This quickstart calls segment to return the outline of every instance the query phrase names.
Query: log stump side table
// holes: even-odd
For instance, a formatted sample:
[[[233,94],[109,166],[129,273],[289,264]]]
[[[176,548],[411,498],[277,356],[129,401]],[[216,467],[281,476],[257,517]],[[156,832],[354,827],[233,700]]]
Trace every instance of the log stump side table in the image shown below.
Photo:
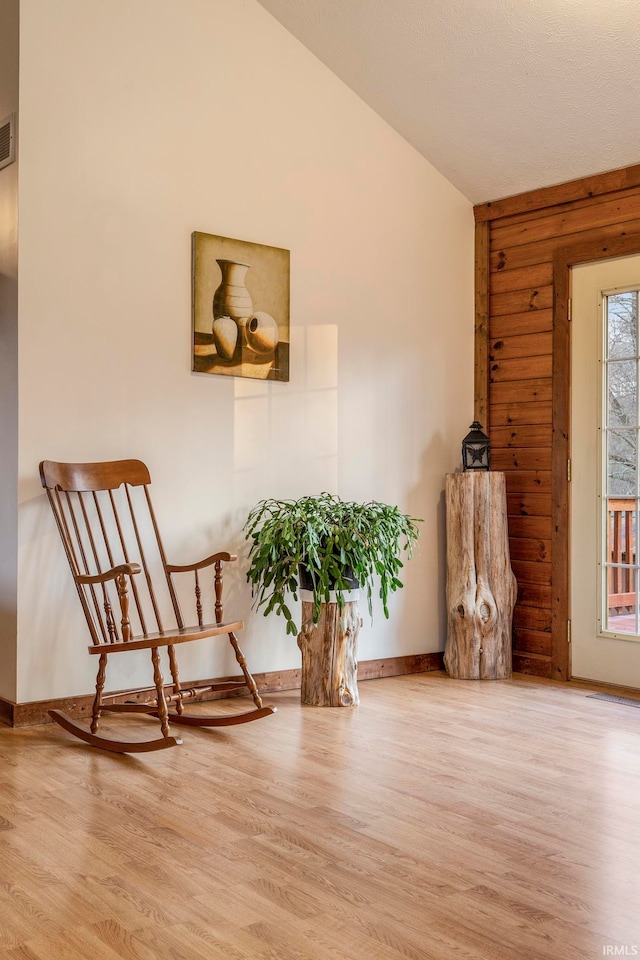
[[[447,593],[448,628],[444,660],[445,668],[450,677],[461,679],[508,679],[512,672],[512,620],[517,587],[510,563],[507,518],[505,474],[500,472],[469,471],[465,473],[449,474],[446,478]]]
[[[359,592],[345,593],[345,601],[341,609],[336,601],[323,603],[318,624],[313,624],[313,610],[312,595],[303,590],[301,594],[302,602],[302,628],[297,640],[302,656],[301,699],[302,704],[317,706],[344,707],[357,705],[359,701],[357,682],[357,640],[362,621],[359,614],[357,597]]]

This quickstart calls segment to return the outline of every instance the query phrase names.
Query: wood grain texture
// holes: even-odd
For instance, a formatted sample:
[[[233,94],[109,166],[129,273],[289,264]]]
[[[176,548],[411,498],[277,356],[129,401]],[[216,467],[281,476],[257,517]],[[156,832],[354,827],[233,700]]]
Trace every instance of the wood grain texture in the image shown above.
[[[553,323],[553,313],[552,308],[544,309],[530,310],[498,316],[491,315],[489,333],[492,340],[538,333],[551,332]]]
[[[337,602],[322,604],[318,623],[313,623],[313,603],[302,600],[302,627],[297,639],[302,656],[301,703],[308,705],[326,707],[350,707],[359,704],[357,678],[357,641],[361,623],[357,600],[346,601],[341,608]]]
[[[496,229],[505,226],[528,222],[548,215],[548,209],[539,209],[535,211],[524,212],[492,220],[492,227]],[[561,203],[563,213],[575,210],[584,209],[593,206],[594,197],[585,197]],[[601,199],[608,201],[625,200],[634,195],[640,195],[640,187],[636,186],[631,189],[617,190],[611,192]]]
[[[512,270],[491,271],[489,281],[491,295],[513,291],[549,285],[552,283],[552,265],[547,261]]]
[[[505,471],[507,490],[508,494],[525,493],[531,492],[536,493],[551,493],[551,471],[539,470],[538,471],[520,469],[516,470]]]
[[[523,560],[531,562],[551,562],[551,540],[527,539],[512,538],[510,542],[511,557],[515,560]]]
[[[571,388],[570,371],[571,358],[569,308],[570,273],[568,261],[558,253],[554,259],[553,406],[552,487],[552,579],[553,637],[551,661],[551,675],[553,679],[568,680],[571,675],[571,652],[567,634],[567,627],[570,609],[569,528],[569,490],[567,467],[570,450],[570,392]]]
[[[552,533],[552,523],[551,516],[509,516],[508,520],[509,532],[511,538],[521,538],[550,540]]]
[[[474,419],[486,427],[487,423],[488,395],[488,353],[489,279],[489,224],[477,224],[475,228],[475,318],[474,363]]]
[[[640,194],[632,190],[626,197],[618,195],[616,199],[603,198],[599,201],[577,209],[567,210],[562,209],[551,211],[546,215],[524,222],[518,222],[496,227],[491,230],[491,250],[500,249],[551,239],[565,238],[584,231],[632,221],[640,217]],[[576,241],[564,239],[564,245],[572,244]]]
[[[552,336],[550,331],[548,332],[514,336],[496,339],[492,338],[489,344],[489,361],[518,358],[550,355],[552,351]]]
[[[16,703],[0,698],[0,722],[19,727],[46,723],[50,722],[49,711],[53,709],[60,710],[78,719],[90,717],[94,694],[88,694],[77,697],[25,703]],[[443,670],[443,652],[434,652],[363,661],[358,662],[358,680],[364,680]],[[297,668],[252,674],[261,691],[270,694],[277,692],[301,689],[301,670]],[[132,702],[143,703],[150,699],[151,687],[134,693],[128,691],[106,694],[106,701],[114,703]],[[195,692],[190,702],[200,702],[227,699],[231,696],[246,696],[246,689],[235,694],[228,692]],[[222,677],[222,678],[199,680],[181,680],[181,686],[186,689],[193,689],[197,686],[217,685],[237,681],[239,677]]]
[[[550,585],[533,582],[523,582],[518,584],[518,602],[521,607],[528,606],[544,609],[551,610],[552,602],[552,593]]]
[[[507,500],[508,508],[508,514],[511,516],[537,516],[550,517],[552,512],[552,501],[550,495],[529,493],[527,494],[508,494]]]
[[[448,624],[444,663],[449,676],[467,679],[503,679],[511,675],[511,630],[513,609],[516,597],[516,585],[509,561],[505,478],[500,472],[477,472],[446,475],[447,580],[447,606]]]
[[[586,960],[604,956],[604,945],[637,943],[639,834],[635,799],[640,789],[637,710],[587,698],[594,686],[546,682],[529,676],[486,684],[429,674],[361,683],[361,705],[355,710],[312,710],[301,707],[295,691],[275,695],[279,712],[270,723],[227,731],[193,731],[183,749],[125,758],[71,746],[57,727],[0,728],[0,954],[8,960],[486,960]],[[545,660],[518,655],[534,669],[544,669]]]
[[[489,394],[490,406],[515,403],[548,402],[552,401],[553,388],[551,376],[545,378],[520,380],[491,381]]]
[[[525,471],[547,471],[551,469],[552,461],[552,447],[517,448],[497,448],[491,452],[492,465],[496,470],[511,471],[521,469]]]
[[[552,356],[548,355],[527,356],[510,359],[498,359],[491,362],[489,367],[491,384],[506,381],[538,380],[544,378],[551,378],[552,372]]]
[[[553,299],[552,285],[513,291],[490,296],[490,309],[491,317],[495,317],[523,312],[549,309],[552,305]]]
[[[512,569],[519,585],[534,585],[538,584],[551,585],[551,562],[533,562],[518,560],[512,557]]]
[[[629,235],[640,231],[640,218],[583,230],[570,236],[548,239],[503,249],[495,249],[490,254],[490,269],[497,272],[510,269],[516,269],[543,262],[552,262],[554,254],[560,245],[574,245],[580,242],[592,242],[599,243],[605,248],[610,244]]]
[[[564,680],[570,675],[570,650],[567,640],[569,580],[568,557],[568,492],[566,475],[569,446],[569,341],[568,304],[570,267],[575,264],[640,252],[640,166],[569,184],[565,184],[476,208],[477,222],[489,223],[489,282],[491,293],[489,308],[489,433],[492,443],[492,465],[506,472],[509,505],[512,560],[524,585],[552,586],[552,649],[549,655],[530,642],[530,657],[514,659],[517,668]],[[513,496],[551,495],[551,510],[537,506],[534,513],[514,505]],[[519,599],[517,607],[532,607],[533,588],[526,603]],[[514,428],[519,425],[536,428],[518,435]],[[551,438],[542,428],[551,424]],[[536,640],[534,628],[528,641]]]
[[[506,198],[479,204],[474,207],[474,214],[477,223],[504,217],[516,217],[520,214],[543,210],[556,206],[569,204],[575,201],[586,200],[592,201],[604,195],[625,190],[632,191],[640,185],[640,164],[629,166],[560,184],[528,191]]]
[[[552,440],[552,430],[550,422],[542,424],[534,424],[503,426],[491,425],[491,436],[492,448],[550,448]]]
[[[513,654],[513,670],[518,673],[547,679],[551,679],[551,657],[546,654],[539,654],[525,652],[514,649]]]
[[[514,612],[514,626],[520,628],[531,630],[535,630],[542,633],[551,634],[551,611],[550,606],[546,608],[519,605]]]
[[[145,464],[138,460],[129,460],[89,463],[62,463],[50,461],[42,461],[39,468],[42,486],[46,488],[56,487],[64,491],[95,491],[107,489],[116,489],[126,482],[136,486],[150,483],[149,471]]]
[[[490,406],[489,413],[489,423],[491,428],[516,424],[552,424],[552,405],[550,401],[540,402],[534,402],[527,403],[517,402],[503,404],[495,403]]]
[[[513,635],[514,649],[525,654],[533,654],[551,658],[552,650],[552,639],[549,631],[540,631],[520,625],[514,626]]]

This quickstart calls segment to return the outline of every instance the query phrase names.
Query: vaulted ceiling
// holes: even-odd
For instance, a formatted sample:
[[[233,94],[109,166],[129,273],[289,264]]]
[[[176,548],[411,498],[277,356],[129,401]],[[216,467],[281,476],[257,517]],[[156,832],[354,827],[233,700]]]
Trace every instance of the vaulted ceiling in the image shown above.
[[[476,203],[640,162],[640,58],[638,0],[259,0],[263,6],[472,201]]]

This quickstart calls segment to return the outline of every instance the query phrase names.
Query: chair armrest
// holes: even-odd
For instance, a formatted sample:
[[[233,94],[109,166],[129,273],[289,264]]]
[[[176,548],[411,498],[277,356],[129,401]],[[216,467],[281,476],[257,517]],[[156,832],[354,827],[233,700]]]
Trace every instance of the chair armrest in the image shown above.
[[[140,565],[135,563],[127,563],[115,567],[101,574],[93,576],[81,575],[75,577],[76,583],[89,585],[94,584],[100,584],[111,580],[115,580],[119,575],[134,575],[140,573],[141,569]]]
[[[233,555],[226,552],[219,552],[205,559],[193,564],[183,565],[176,565],[166,564],[166,570],[170,573],[177,573],[195,571],[206,567],[218,561],[227,562],[237,561],[237,555]]]

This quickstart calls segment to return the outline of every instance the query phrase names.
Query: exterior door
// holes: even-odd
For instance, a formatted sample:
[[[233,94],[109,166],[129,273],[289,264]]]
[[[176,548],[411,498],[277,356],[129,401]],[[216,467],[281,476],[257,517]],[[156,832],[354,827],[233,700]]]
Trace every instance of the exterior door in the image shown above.
[[[638,438],[640,431],[640,338],[639,333],[640,255],[576,266],[572,269],[571,358],[571,586],[572,676],[640,688],[640,664],[639,563],[637,543],[640,496],[640,471],[638,467]]]

